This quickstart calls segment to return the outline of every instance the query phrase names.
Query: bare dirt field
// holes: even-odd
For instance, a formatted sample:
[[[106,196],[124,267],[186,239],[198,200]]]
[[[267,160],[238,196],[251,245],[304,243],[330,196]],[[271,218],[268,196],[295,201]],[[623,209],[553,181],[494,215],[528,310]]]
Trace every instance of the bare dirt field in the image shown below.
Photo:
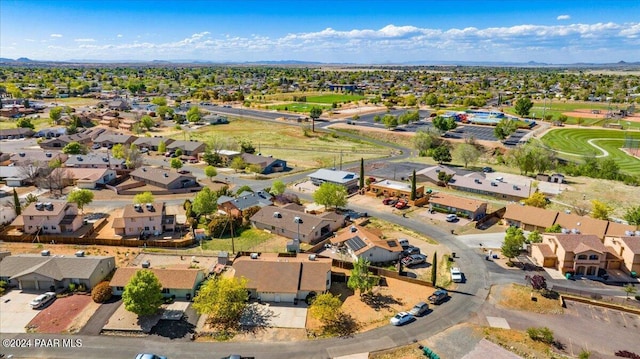
[[[76,317],[84,313],[89,304],[93,302],[90,295],[85,295],[77,294],[62,298],[59,298],[49,306],[41,311],[27,326],[33,331],[39,333],[60,333],[66,331],[70,326]]]

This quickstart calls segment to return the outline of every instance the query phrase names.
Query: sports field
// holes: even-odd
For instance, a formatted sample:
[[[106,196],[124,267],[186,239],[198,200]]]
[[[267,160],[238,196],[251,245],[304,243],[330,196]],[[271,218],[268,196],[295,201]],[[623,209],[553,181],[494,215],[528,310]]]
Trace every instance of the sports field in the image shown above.
[[[554,129],[550,131],[542,137],[543,143],[549,147],[557,151],[559,157],[575,160],[577,157],[586,156],[609,157],[614,158],[622,171],[627,173],[636,175],[640,174],[640,159],[632,157],[621,150],[627,143],[631,143],[631,145],[637,149],[640,144],[640,132],[636,131],[627,131],[600,129],[565,128],[563,129]]]
[[[303,113],[309,113],[312,107],[318,107],[326,111],[331,109],[331,105],[323,104],[318,104],[306,102],[292,102],[294,103],[289,103],[274,105],[270,105],[266,107],[271,110],[286,111],[296,112]]]
[[[312,96],[307,96],[307,102],[314,103],[321,103],[328,104],[337,103],[341,103],[353,101],[358,101],[366,97],[358,95],[334,94],[326,94],[328,95]]]

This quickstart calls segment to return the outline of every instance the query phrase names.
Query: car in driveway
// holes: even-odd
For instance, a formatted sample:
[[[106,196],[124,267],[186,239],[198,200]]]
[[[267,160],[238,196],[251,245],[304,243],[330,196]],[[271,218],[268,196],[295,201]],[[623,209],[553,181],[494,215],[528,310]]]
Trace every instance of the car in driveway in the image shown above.
[[[406,266],[410,266],[420,264],[426,262],[426,256],[422,254],[415,254],[405,257],[401,260],[402,265]]]
[[[46,293],[39,295],[30,302],[29,305],[34,309],[38,309],[46,306],[50,303],[54,301],[56,298],[56,293],[54,292],[46,292]]]
[[[402,254],[403,257],[406,257],[415,254],[420,254],[420,248],[410,245],[406,247],[408,248],[403,249]]]
[[[167,359],[167,357],[149,353],[141,353],[136,355],[135,359]]]
[[[417,317],[423,316],[423,315],[427,314],[429,310],[429,306],[427,303],[423,302],[418,302],[414,307],[408,311],[408,313]]]
[[[410,322],[411,321],[415,319],[413,315],[407,312],[400,312],[390,319],[390,323],[395,326],[400,326]]]
[[[448,297],[448,293],[445,289],[440,289],[436,291],[428,298],[430,302],[430,303],[438,305],[444,302]]]
[[[448,214],[446,217],[446,221],[449,222],[454,222],[458,221],[458,218],[456,214]]]

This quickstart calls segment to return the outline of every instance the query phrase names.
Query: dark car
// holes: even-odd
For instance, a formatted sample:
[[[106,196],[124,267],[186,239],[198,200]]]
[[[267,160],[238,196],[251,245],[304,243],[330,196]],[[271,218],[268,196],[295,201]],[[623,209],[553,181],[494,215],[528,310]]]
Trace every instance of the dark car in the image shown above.
[[[492,167],[483,167],[482,170],[485,173],[490,173],[494,171]]]
[[[448,297],[448,293],[446,290],[440,289],[435,292],[428,298],[430,302],[430,303],[438,305],[445,301]]]
[[[402,255],[404,257],[415,254],[420,254],[420,248],[413,246],[408,246],[407,248],[403,250]]]
[[[408,312],[413,315],[419,317],[425,315],[429,310],[429,306],[427,303],[423,302],[419,302],[410,310]]]

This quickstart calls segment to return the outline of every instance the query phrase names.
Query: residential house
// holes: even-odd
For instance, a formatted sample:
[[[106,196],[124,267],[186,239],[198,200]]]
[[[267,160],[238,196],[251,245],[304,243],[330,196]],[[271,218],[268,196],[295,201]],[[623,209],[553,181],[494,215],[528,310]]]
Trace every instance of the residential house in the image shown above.
[[[263,156],[246,153],[242,153],[241,156],[245,163],[252,165],[257,165],[262,169],[261,174],[267,174],[286,171],[287,167],[286,161]]]
[[[59,171],[61,170],[65,171],[70,180],[69,185],[73,185],[79,188],[86,189],[95,189],[112,181],[117,177],[116,171],[114,169],[106,168],[58,168],[53,171]]]
[[[107,133],[103,133],[96,138],[93,142],[99,145],[104,148],[110,148],[117,144],[119,144],[128,148],[137,138],[136,136],[130,135],[117,134]]]
[[[0,140],[7,139],[12,139],[29,138],[34,136],[35,132],[29,128],[13,128],[11,129],[0,129]]]
[[[69,156],[65,154],[60,152],[53,152],[37,150],[25,150],[17,153],[13,153],[9,158],[9,163],[13,166],[18,167],[26,165],[40,165],[46,167],[53,161],[59,160],[62,164],[66,161]]]
[[[55,127],[53,128],[49,128],[41,129],[35,133],[35,137],[42,138],[51,139],[49,138],[59,137],[63,135],[66,135],[67,131],[66,127]]]
[[[506,206],[506,210],[503,217],[507,225],[521,228],[527,231],[533,231],[535,230],[541,233],[545,232],[545,229],[551,227],[555,222],[559,211],[546,210],[546,209],[530,206],[525,206],[515,203]]]
[[[99,121],[99,125],[110,127],[118,127],[119,122],[119,118],[114,116],[104,115],[103,115],[101,119]]]
[[[170,143],[174,141],[173,139],[160,137],[140,137],[133,142],[135,146],[139,149],[146,148],[151,151],[158,151],[158,148],[161,142],[165,142],[165,145]]]
[[[111,256],[84,256],[84,252],[80,251],[74,256],[51,256],[46,252],[42,255],[24,254],[5,257],[0,263],[0,280],[5,280],[11,285],[23,290],[48,291],[54,291],[60,288],[66,288],[72,283],[78,285],[82,284],[89,290],[110,275],[115,268],[115,259]]]
[[[626,236],[609,236],[605,237],[604,245],[612,249],[614,253],[618,255],[622,260],[623,262],[620,268],[628,274],[635,274],[636,278],[640,273],[640,231],[633,232],[629,231]]]
[[[429,196],[429,200],[430,208],[440,212],[451,213],[473,220],[478,220],[486,215],[488,203],[484,201],[460,197],[440,192],[439,193],[435,193]]]
[[[607,248],[596,235],[574,234],[544,234],[541,243],[534,243],[531,247],[531,254],[534,261],[543,266],[555,268],[563,274],[570,273],[578,275],[583,275],[594,276],[598,275],[599,269],[619,269],[623,260],[618,257],[613,248]]]
[[[117,126],[118,130],[129,131],[133,131],[134,127],[139,121],[135,119],[119,119]]]
[[[411,197],[411,182],[402,182],[390,180],[382,180],[370,184],[370,191],[368,192],[376,196],[395,197],[402,197],[407,199]],[[424,186],[420,185],[416,185],[416,198],[424,197]]]
[[[107,107],[107,108],[111,110],[124,111],[131,109],[131,107],[127,101],[123,99],[119,98],[108,102]]]
[[[135,180],[167,190],[172,190],[186,188],[195,188],[199,186],[195,176],[186,171],[182,171],[178,172],[167,169],[142,166],[131,172],[130,177]]]
[[[20,187],[26,184],[28,179],[28,175],[22,167],[10,166],[0,166],[0,180],[5,182],[6,186],[11,187]]]
[[[40,147],[44,149],[61,149],[70,143],[77,142],[83,145],[88,146],[92,143],[92,137],[88,134],[83,132],[70,135],[61,135],[61,136],[45,140],[39,143]]]
[[[530,197],[531,193],[530,186],[526,185],[520,185],[512,184],[500,181],[493,181],[485,179],[483,176],[477,173],[474,173],[466,176],[461,176],[455,175],[447,184],[448,187],[458,190],[492,196],[496,198],[512,201],[518,201]]]
[[[254,207],[263,207],[272,205],[273,196],[267,192],[263,191],[256,192],[243,192],[236,197],[222,196],[218,199],[218,209],[224,211],[230,216],[239,217],[243,216],[243,212],[248,209]]]
[[[397,239],[383,239],[378,231],[370,229],[355,224],[338,232],[335,237],[331,238],[332,245],[344,246],[353,260],[356,261],[360,258],[366,259],[373,263],[386,263],[395,261],[400,259],[402,248]]]
[[[314,185],[319,186],[323,183],[327,182],[336,184],[344,186],[348,190],[353,190],[358,188],[359,184],[359,176],[352,172],[324,169],[319,169],[313,173],[308,176]]]
[[[204,281],[205,277],[203,270],[199,269],[185,269],[169,268],[165,269],[157,268],[150,268],[122,267],[117,269],[109,283],[112,288],[113,295],[122,295],[124,289],[134,275],[140,270],[149,270],[157,277],[162,287],[162,293],[163,297],[169,297],[174,296],[178,299],[190,300],[195,297],[196,288]]]
[[[440,184],[444,185],[444,182],[439,179],[440,173],[444,173],[450,176],[455,175],[455,171],[450,168],[446,166],[440,165],[429,167],[416,172],[416,181],[421,182],[426,181],[437,185]]]
[[[126,162],[124,159],[120,159],[113,157],[108,154],[90,153],[86,155],[70,155],[68,159],[64,163],[65,167],[82,168],[110,168],[116,170],[121,170],[126,168]]]
[[[541,181],[555,183],[560,183],[558,184],[564,183],[565,179],[565,176],[561,174],[557,173],[549,175],[545,174],[537,174],[536,176],[536,180]]]
[[[280,256],[275,253],[257,253],[250,256],[241,256],[235,259],[233,266],[236,278],[247,278],[247,287],[250,297],[270,302],[282,302],[291,303],[297,300],[305,300],[307,296],[324,293],[331,288],[331,259],[319,257],[313,254],[309,255],[299,254],[295,256]]]
[[[581,216],[571,213],[559,212],[554,224],[560,224],[564,230],[563,232],[578,234],[588,234],[595,235],[599,238],[603,239],[605,236],[609,222],[604,220],[597,219],[586,216]]]
[[[329,236],[338,229],[344,226],[345,222],[345,217],[332,212],[328,212],[318,215],[309,214],[304,212],[304,207],[291,204],[283,207],[265,206],[252,216],[250,220],[254,227],[288,238],[293,239],[299,238],[300,242],[311,243],[315,243],[324,238]]]
[[[130,204],[125,206],[121,217],[114,219],[112,226],[116,235],[127,236],[156,235],[168,231],[172,232],[175,228],[175,215],[167,215],[164,202],[154,202],[156,203],[136,204]]]
[[[15,209],[12,204],[4,202],[6,203],[0,203],[0,225],[6,225],[11,223],[16,217],[16,213]]]
[[[14,227],[18,227],[25,233],[32,234],[36,233],[45,234],[51,234],[72,233],[79,229],[83,223],[82,216],[78,214],[78,208],[76,204],[63,201],[56,201],[52,200],[48,202],[38,202],[32,203],[22,210],[22,214],[15,219],[10,226]]]
[[[237,151],[227,150],[218,150],[217,153],[220,157],[222,163],[227,165],[230,164],[233,159],[234,158],[241,155],[241,153]]]
[[[189,141],[177,140],[167,144],[166,149],[170,152],[174,152],[178,149],[181,149],[183,155],[197,157],[200,153],[204,153],[206,149],[206,144],[196,141]]]

